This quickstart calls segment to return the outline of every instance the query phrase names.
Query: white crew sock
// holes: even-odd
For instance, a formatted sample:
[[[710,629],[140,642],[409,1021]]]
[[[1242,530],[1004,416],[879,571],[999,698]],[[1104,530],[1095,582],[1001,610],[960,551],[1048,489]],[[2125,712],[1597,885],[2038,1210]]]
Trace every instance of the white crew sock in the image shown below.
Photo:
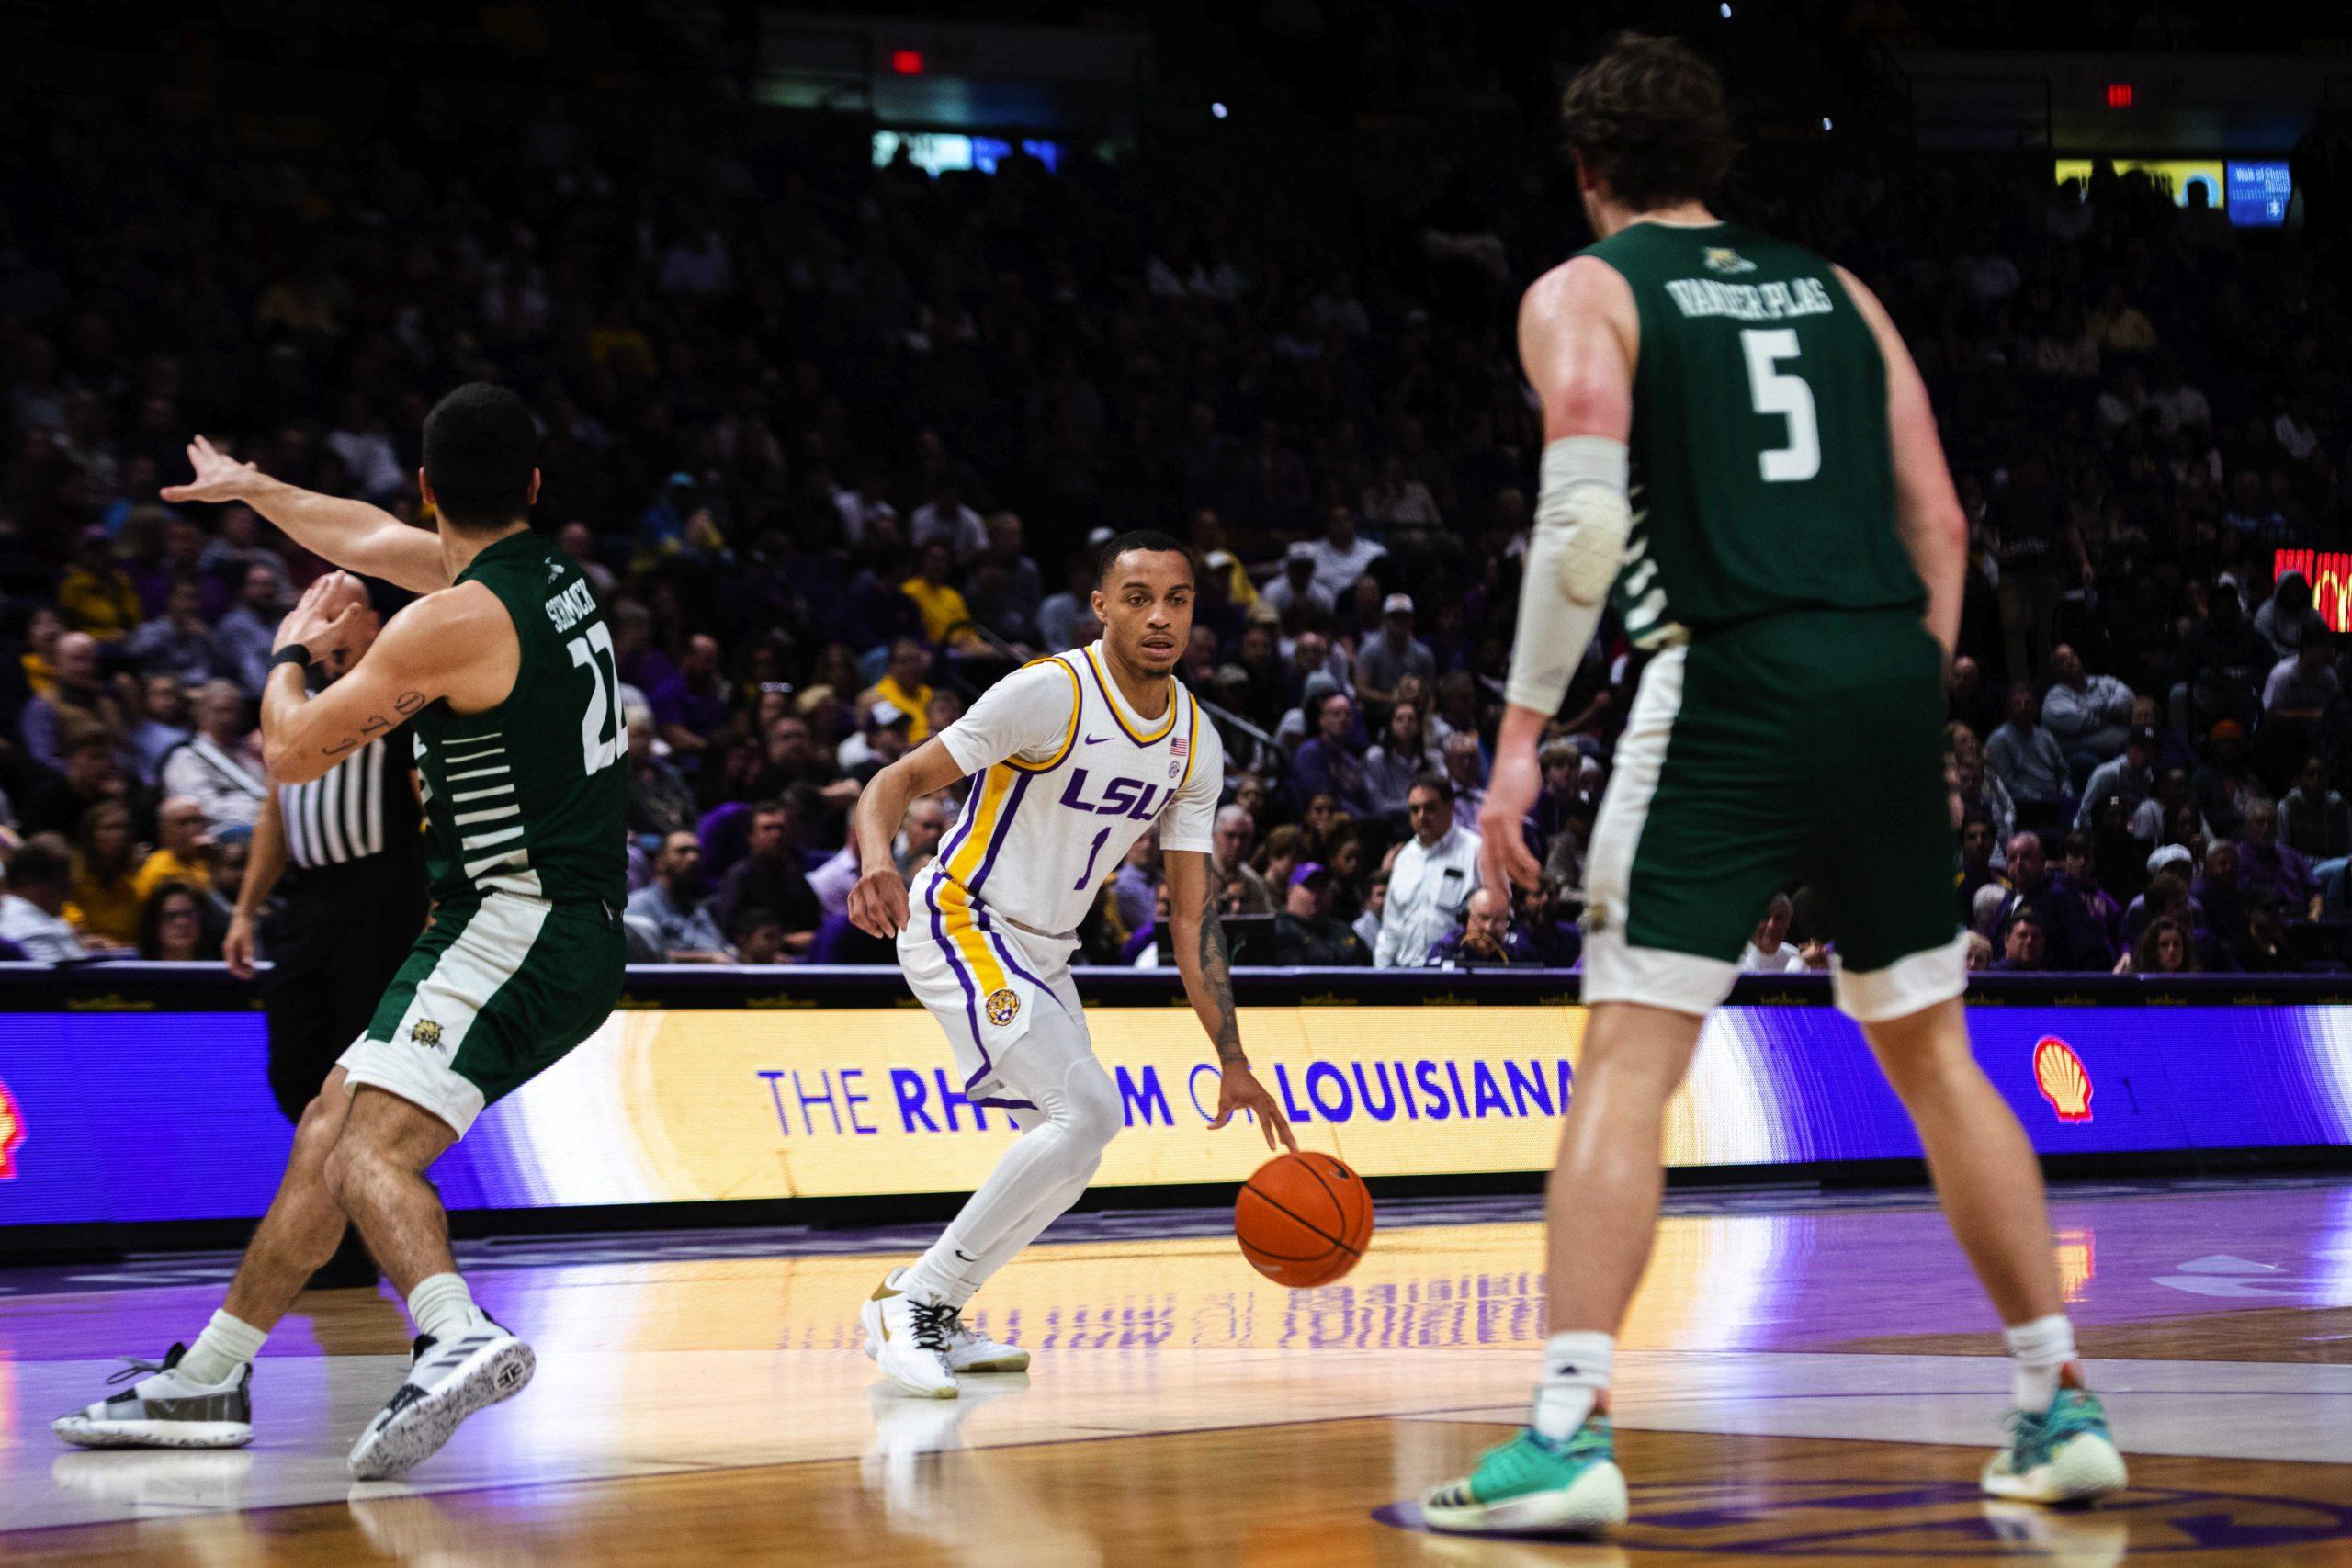
[[[474,1302],[464,1280],[454,1272],[432,1276],[420,1282],[408,1298],[409,1312],[420,1334],[442,1341],[489,1321]]]
[[[2004,1337],[2011,1359],[2014,1403],[2018,1409],[2038,1414],[2047,1409],[2055,1396],[2063,1367],[2078,1359],[2074,1334],[2069,1317],[2060,1313],[2004,1329]]]
[[[217,1311],[178,1365],[178,1371],[191,1382],[208,1387],[216,1387],[231,1381],[243,1367],[253,1360],[267,1337],[267,1330],[252,1326],[224,1311]]]
[[[1535,1394],[1533,1426],[1540,1436],[1554,1443],[1567,1441],[1592,1414],[1600,1393],[1611,1386],[1613,1362],[1614,1336],[1597,1332],[1564,1332],[1549,1337],[1544,1352],[1545,1373]]]

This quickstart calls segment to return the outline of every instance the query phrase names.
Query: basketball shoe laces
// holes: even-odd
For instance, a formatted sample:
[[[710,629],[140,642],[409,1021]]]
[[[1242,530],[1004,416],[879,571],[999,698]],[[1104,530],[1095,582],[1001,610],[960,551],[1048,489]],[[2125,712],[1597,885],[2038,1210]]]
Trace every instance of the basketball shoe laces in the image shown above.
[[[961,1330],[959,1309],[948,1303],[916,1300],[909,1303],[915,1344],[923,1350],[944,1354],[949,1350],[951,1337]]]

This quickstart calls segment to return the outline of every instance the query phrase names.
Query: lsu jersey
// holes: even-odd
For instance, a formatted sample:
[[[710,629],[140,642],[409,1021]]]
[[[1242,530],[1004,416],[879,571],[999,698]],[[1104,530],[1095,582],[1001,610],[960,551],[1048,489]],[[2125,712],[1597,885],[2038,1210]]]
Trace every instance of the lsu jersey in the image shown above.
[[[1171,678],[1168,705],[1155,719],[1143,719],[1119,694],[1098,643],[1033,662],[998,683],[940,738],[953,758],[978,776],[962,814],[941,841],[937,857],[913,893],[934,897],[949,917],[973,905],[1042,935],[1073,934],[1104,883],[1155,821],[1161,827],[1161,849],[1208,852],[1223,772],[1222,745],[1188,690]],[[919,896],[913,914],[920,924],[926,911]]]

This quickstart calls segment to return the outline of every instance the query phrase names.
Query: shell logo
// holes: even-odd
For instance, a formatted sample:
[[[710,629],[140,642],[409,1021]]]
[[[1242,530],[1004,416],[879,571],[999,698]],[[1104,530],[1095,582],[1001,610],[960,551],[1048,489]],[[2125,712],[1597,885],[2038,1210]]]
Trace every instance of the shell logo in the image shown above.
[[[2087,1122],[2093,1119],[2091,1105],[2094,1087],[2082,1059],[2065,1042],[2054,1036],[2045,1036],[2036,1043],[2032,1062],[2035,1084],[2061,1122]]]
[[[4,1080],[0,1082],[0,1180],[13,1179],[17,1175],[15,1152],[24,1139],[24,1123],[18,1107]]]

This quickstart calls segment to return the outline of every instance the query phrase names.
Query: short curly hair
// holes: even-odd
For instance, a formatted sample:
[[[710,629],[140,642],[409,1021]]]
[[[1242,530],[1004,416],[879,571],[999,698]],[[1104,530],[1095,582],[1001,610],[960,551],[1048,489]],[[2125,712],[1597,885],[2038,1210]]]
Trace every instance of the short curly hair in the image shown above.
[[[1562,114],[1566,145],[1605,186],[1613,198],[1638,212],[1689,200],[1709,201],[1720,191],[1738,151],[1720,76],[1713,66],[1679,40],[1625,32],[1615,36],[1605,52],[1577,73],[1563,95]]]

